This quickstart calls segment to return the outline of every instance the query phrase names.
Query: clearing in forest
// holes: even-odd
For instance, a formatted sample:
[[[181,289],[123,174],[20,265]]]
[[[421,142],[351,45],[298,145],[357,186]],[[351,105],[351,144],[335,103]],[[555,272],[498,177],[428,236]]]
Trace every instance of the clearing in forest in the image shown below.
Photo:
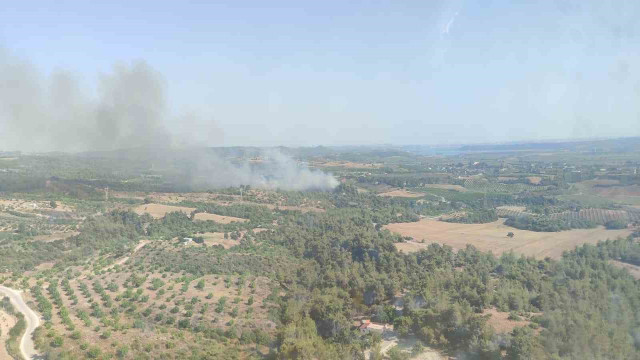
[[[609,263],[617,267],[622,268],[627,270],[632,277],[638,280],[640,280],[640,266],[635,265],[615,260],[609,260]]]
[[[182,212],[188,215],[197,209],[193,208],[176,206],[172,206],[159,204],[152,204],[144,204],[137,207],[133,210],[139,215],[144,215],[142,214],[147,213],[154,218],[163,218],[167,213],[174,212]]]
[[[200,220],[204,221],[209,220],[219,223],[224,224],[228,224],[234,222],[243,222],[250,221],[247,219],[229,216],[224,216],[215,214],[207,213],[196,213],[194,217],[195,220]]]
[[[524,318],[520,320],[513,320],[509,319],[509,312],[501,312],[494,308],[483,309],[482,315],[491,315],[486,323],[494,329],[496,333],[510,333],[514,328],[528,326],[531,322]]]
[[[414,252],[425,248],[432,243],[437,243],[450,246],[456,250],[464,248],[468,245],[472,245],[481,251],[491,251],[497,255],[511,250],[516,253],[541,259],[548,257],[557,259],[561,257],[563,251],[572,250],[577,246],[585,243],[594,244],[601,240],[614,239],[621,237],[626,237],[631,234],[631,230],[626,229],[618,230],[606,230],[603,226],[591,229],[576,229],[558,232],[536,232],[517,229],[504,225],[504,219],[484,224],[469,224],[451,223],[428,219],[422,219],[418,222],[406,223],[393,223],[385,226],[386,229],[404,236],[411,236],[414,240],[396,244],[397,249],[404,252]],[[510,232],[514,233],[513,239],[506,236]]]
[[[382,193],[378,194],[379,196],[388,197],[396,197],[413,198],[417,198],[425,196],[425,194],[423,193],[419,193],[407,191],[407,190],[398,189],[396,190],[389,191]]]

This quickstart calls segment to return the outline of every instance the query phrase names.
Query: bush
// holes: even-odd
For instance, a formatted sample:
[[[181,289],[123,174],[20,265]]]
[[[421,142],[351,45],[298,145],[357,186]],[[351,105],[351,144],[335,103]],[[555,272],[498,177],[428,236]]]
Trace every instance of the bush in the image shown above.
[[[628,225],[626,221],[620,220],[610,220],[604,223],[605,228],[609,230],[622,229],[626,229]]]

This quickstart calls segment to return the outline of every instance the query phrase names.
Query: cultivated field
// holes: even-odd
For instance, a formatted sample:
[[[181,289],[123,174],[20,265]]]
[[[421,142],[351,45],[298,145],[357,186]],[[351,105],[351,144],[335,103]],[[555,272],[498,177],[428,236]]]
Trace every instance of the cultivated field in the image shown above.
[[[640,185],[621,185],[618,180],[599,179],[595,180],[583,181],[574,185],[578,193],[572,196],[578,197],[581,196],[589,198],[590,197],[594,197],[603,201],[607,201],[625,204],[640,205]]]
[[[247,219],[229,216],[224,216],[215,214],[205,213],[196,213],[194,217],[195,220],[200,220],[205,221],[210,220],[219,223],[224,224],[228,224],[234,222],[245,222],[249,220]]]
[[[195,208],[182,207],[178,206],[173,206],[157,204],[146,204],[136,207],[134,210],[137,214],[142,215],[146,212],[154,218],[160,218],[164,217],[167,213],[174,212],[182,212],[188,215],[192,212],[196,210]]]
[[[469,190],[460,185],[448,184],[427,184],[423,187],[430,188],[441,189],[450,190],[454,190],[462,192],[465,192]]]
[[[602,227],[591,229],[577,229],[559,232],[536,232],[516,229],[503,224],[505,220],[500,220],[485,224],[466,224],[450,223],[429,219],[423,219],[417,222],[388,224],[385,228],[402,235],[411,237],[415,240],[396,244],[397,249],[404,252],[413,252],[425,248],[432,243],[444,244],[460,250],[470,244],[482,251],[491,251],[497,255],[511,250],[517,253],[542,259],[546,257],[560,258],[563,251],[574,249],[578,245],[586,243],[594,244],[602,240],[628,236],[632,232],[628,230],[607,230]],[[507,237],[508,232],[512,232],[516,235],[512,238]]]
[[[338,167],[356,169],[373,169],[380,168],[384,165],[377,163],[361,163],[345,161],[331,161],[327,162],[313,162],[308,165],[316,167]]]
[[[603,224],[608,221],[615,220],[619,220],[628,222],[631,221],[636,221],[640,220],[640,213],[633,210],[628,211],[624,210],[615,210],[590,208],[591,209],[583,209],[578,212],[566,212],[551,214],[549,218],[556,219],[560,219],[560,218],[569,220],[576,219],[588,220],[596,223]]]
[[[524,206],[500,206],[496,208],[496,212],[499,217],[514,217],[526,215],[533,215],[533,214],[526,212],[526,207]]]
[[[220,245],[227,249],[228,249],[241,243],[239,240],[234,240],[230,238],[224,238],[224,233],[220,232],[207,232],[209,233],[198,234],[198,236],[202,236],[204,239],[204,244],[208,246]],[[200,246],[202,245],[192,242],[187,246]]]
[[[388,197],[397,197],[412,198],[416,198],[425,196],[425,194],[424,193],[420,193],[412,192],[405,190],[400,189],[396,190],[393,190],[378,194],[379,196]]]
[[[542,181],[542,177],[538,176],[530,176],[532,177],[527,177],[527,178],[531,184],[538,185]]]

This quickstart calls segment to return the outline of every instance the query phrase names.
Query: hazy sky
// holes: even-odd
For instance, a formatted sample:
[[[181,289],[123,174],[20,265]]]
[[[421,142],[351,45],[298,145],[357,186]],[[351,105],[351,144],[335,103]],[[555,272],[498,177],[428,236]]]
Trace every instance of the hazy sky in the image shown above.
[[[166,125],[174,132],[197,136],[199,141],[214,145],[423,144],[504,141],[530,139],[640,135],[640,1],[308,1],[199,1],[14,1],[3,4],[0,13],[0,49],[33,65],[45,78],[59,69],[72,72],[88,95],[93,97],[101,74],[111,73],[115,63],[129,64],[142,59],[165,79],[167,106],[173,115]],[[11,137],[0,116],[0,141]]]

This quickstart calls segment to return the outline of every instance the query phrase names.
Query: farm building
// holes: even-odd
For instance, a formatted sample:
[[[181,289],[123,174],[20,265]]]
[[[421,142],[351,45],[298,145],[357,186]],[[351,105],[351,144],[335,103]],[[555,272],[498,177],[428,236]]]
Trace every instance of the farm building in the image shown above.
[[[375,333],[382,335],[388,335],[393,333],[393,325],[382,324],[378,323],[371,322],[370,320],[361,320],[361,324],[358,328],[362,334]]]

